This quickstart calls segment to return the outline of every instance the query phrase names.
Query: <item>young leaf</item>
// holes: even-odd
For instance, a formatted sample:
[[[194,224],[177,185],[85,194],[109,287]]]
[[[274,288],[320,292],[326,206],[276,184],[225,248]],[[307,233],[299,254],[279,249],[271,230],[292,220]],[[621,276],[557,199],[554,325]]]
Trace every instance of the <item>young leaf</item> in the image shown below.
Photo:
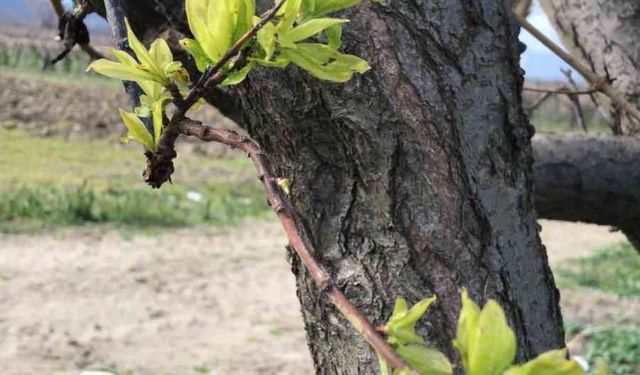
[[[138,60],[142,64],[143,68],[145,68],[154,75],[158,76],[159,79],[162,80],[163,75],[160,67],[156,64],[151,55],[144,45],[140,41],[132,30],[129,23],[127,19],[125,20],[127,31],[128,42],[131,48],[134,52]]]
[[[397,352],[413,369],[417,370],[420,375],[450,375],[453,371],[453,367],[444,354],[436,350],[430,349],[417,345],[408,345],[397,348]]]
[[[285,33],[292,29],[293,25],[299,14],[302,0],[287,0],[284,5],[278,13],[282,15],[282,19],[278,27],[278,31],[281,33]]]
[[[500,375],[513,363],[516,353],[516,337],[512,330],[508,325],[502,308],[493,300],[489,300],[482,310],[478,319],[477,324],[469,354],[469,367],[467,370],[468,375]]]
[[[314,16],[318,17],[322,16],[342,10],[353,6],[359,3],[361,0],[317,0],[316,5],[314,11]]]
[[[270,60],[273,55],[276,46],[275,44],[276,28],[274,24],[270,22],[267,22],[262,29],[259,30],[257,34],[257,40],[259,45],[265,52],[265,60]],[[256,23],[260,21],[260,19],[256,17],[257,19]]]
[[[164,105],[163,100],[159,100],[153,104],[152,111],[152,115],[154,134],[153,133],[154,143],[154,148],[156,151],[159,144],[163,129],[163,125]]]
[[[92,70],[100,74],[113,78],[129,81],[137,81],[144,80],[157,81],[157,76],[150,73],[137,67],[127,65],[107,60],[108,59],[99,59],[94,61],[87,67],[87,71]]]
[[[283,46],[290,47],[296,42],[301,41],[319,33],[333,26],[348,22],[348,20],[332,18],[321,18],[317,19],[313,19],[295,27],[280,37],[280,42]]]
[[[186,0],[185,5],[185,11],[189,25],[191,31],[202,50],[210,60],[217,60],[219,56],[215,47],[212,36],[210,34],[207,26],[206,17],[209,0]],[[197,57],[194,57],[197,63]]]
[[[209,65],[211,65],[211,61],[203,49],[198,41],[193,39],[186,38],[180,40],[180,44],[193,58],[196,64],[197,69],[201,72],[204,72]]]
[[[227,78],[222,82],[222,85],[225,86],[235,85],[240,83],[246,78],[249,73],[254,67],[254,63],[250,63],[241,69],[228,74]]]
[[[178,63],[173,61],[173,55],[167,43],[164,39],[158,38],[151,45],[149,51],[152,59],[157,66],[161,68],[173,62]]]
[[[232,44],[232,39],[235,26],[235,21],[229,5],[228,0],[209,0],[207,12],[207,27],[212,38],[213,48],[216,54],[214,57],[210,56],[214,62],[216,61],[225,54],[228,49]]]
[[[325,30],[325,34],[327,37],[328,47],[335,50],[339,49],[342,43],[342,25],[335,25],[330,27]]]
[[[283,56],[285,57],[308,72],[315,77],[324,80],[341,83],[348,81],[352,78],[353,72],[349,70],[330,69],[325,66],[320,64],[311,57],[300,52],[295,49],[284,48],[282,51]]]
[[[584,375],[585,372],[577,362],[566,359],[567,352],[565,348],[561,350],[555,350],[544,353],[523,365],[519,366],[515,366],[506,371],[503,375]]]
[[[120,108],[120,115],[123,121],[129,132],[128,134],[128,138],[135,140],[141,143],[147,150],[155,151],[155,145],[153,139],[151,135],[146,128],[144,124],[135,114],[124,111]]]
[[[469,359],[475,337],[475,333],[477,329],[477,325],[480,314],[480,308],[474,301],[469,298],[467,290],[463,287],[461,301],[461,309],[458,321],[457,328],[456,337],[453,344],[460,353],[464,369],[470,369]]]

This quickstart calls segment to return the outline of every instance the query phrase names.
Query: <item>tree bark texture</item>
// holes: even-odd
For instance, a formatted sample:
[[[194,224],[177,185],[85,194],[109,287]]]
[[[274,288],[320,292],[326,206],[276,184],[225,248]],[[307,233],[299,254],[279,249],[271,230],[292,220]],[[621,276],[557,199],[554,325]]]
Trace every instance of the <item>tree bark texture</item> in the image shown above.
[[[517,28],[511,19],[511,2],[506,0],[426,1],[386,0],[383,5],[364,2],[344,15],[353,21],[345,27],[344,50],[368,59],[373,70],[343,85],[320,82],[292,65],[283,71],[257,69],[235,92],[242,124],[264,149],[280,176],[292,180],[291,202],[301,215],[301,223],[320,260],[347,296],[377,324],[389,318],[395,298],[403,296],[413,303],[431,294],[438,295],[438,302],[417,329],[429,342],[456,358],[452,345],[459,308],[459,290],[464,285],[479,303],[491,298],[499,300],[519,338],[519,361],[530,358],[541,352],[563,346],[563,331],[557,292],[536,227],[532,191],[532,130],[522,110]],[[374,354],[316,288],[295,258],[292,262],[316,374],[372,374],[378,370]],[[128,0],[129,7],[136,8],[139,2]],[[154,0],[168,5],[172,0]]]
[[[566,135],[538,134],[533,140],[535,163],[534,167],[535,195],[536,208],[540,217],[568,221],[580,221],[597,224],[614,226],[622,230],[638,250],[640,243],[640,170],[637,165],[640,158],[640,140],[630,136]]]
[[[640,107],[640,1],[636,0],[541,0],[542,6],[571,54],[590,67],[598,75],[615,79],[612,84],[613,88],[634,104]],[[621,129],[623,134],[640,134],[640,124],[624,115],[621,120]],[[610,104],[603,95],[598,95],[606,112],[611,112]]]

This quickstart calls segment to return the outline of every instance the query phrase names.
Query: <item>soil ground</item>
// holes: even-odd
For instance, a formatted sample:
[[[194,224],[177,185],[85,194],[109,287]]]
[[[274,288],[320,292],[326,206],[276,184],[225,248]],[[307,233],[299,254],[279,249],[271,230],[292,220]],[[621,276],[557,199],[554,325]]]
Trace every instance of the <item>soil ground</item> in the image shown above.
[[[247,221],[236,227],[220,229],[201,228],[172,231],[165,234],[143,234],[128,236],[119,231],[96,226],[32,235],[0,235],[0,354],[5,375],[58,374],[79,374],[82,370],[108,367],[137,374],[311,374],[312,370],[295,290],[294,279],[285,258],[284,239],[277,222]],[[569,257],[589,255],[595,248],[624,240],[622,236],[600,227],[544,221],[542,234],[553,264]],[[624,321],[637,324],[640,319],[632,311],[640,311],[638,302],[620,299],[603,293],[570,290],[563,293],[564,316],[586,322]]]

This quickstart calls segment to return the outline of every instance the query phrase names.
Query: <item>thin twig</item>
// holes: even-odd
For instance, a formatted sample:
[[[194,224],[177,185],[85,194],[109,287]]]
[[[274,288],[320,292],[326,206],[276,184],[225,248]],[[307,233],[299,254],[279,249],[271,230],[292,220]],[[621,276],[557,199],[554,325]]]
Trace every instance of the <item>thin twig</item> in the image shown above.
[[[295,223],[295,211],[284,198],[266,156],[255,143],[248,138],[239,135],[233,131],[214,129],[192,120],[186,119],[180,123],[180,133],[198,138],[206,142],[217,142],[244,151],[252,160],[258,173],[260,181],[263,183],[270,205],[277,215],[288,237],[289,244],[298,255],[319,289],[327,295],[336,307],[372,347],[392,366],[397,369],[403,369],[407,367],[403,359],[398,356],[381,335],[373,324],[346,297],[335,285],[328,274],[319,264],[313,255],[313,251],[306,244],[299,232]]]
[[[640,110],[634,105],[621,96],[611,87],[606,78],[599,77],[587,67],[580,62],[557,45],[531,24],[520,14],[514,12],[514,16],[521,26],[559,57],[582,75],[596,89],[609,97],[614,105],[619,109],[623,110],[638,121],[640,121]]]
[[[588,130],[584,115],[583,109],[578,95],[574,93],[568,93],[566,94],[572,105],[576,121],[579,126],[586,133],[588,133]],[[578,90],[578,86],[572,76],[572,71],[569,69],[561,69],[561,72],[566,76],[567,80],[574,90]]]
[[[544,95],[529,108],[527,110],[527,114],[530,116],[549,98],[555,94],[547,91]]]
[[[526,91],[540,93],[558,94],[567,95],[590,95],[601,90],[597,88],[593,88],[582,90],[576,89],[572,90],[565,86],[559,88],[553,89],[541,88],[524,86],[522,91]]]

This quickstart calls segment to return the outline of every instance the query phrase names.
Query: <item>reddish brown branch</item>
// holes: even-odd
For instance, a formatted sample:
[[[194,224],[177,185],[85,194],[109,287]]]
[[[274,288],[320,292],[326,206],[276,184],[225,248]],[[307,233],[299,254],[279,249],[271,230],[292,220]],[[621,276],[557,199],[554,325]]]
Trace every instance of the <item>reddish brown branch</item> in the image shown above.
[[[397,369],[403,369],[407,367],[405,363],[395,352],[380,334],[374,325],[346,297],[335,285],[327,273],[319,264],[313,256],[313,250],[309,248],[303,239],[295,223],[295,214],[294,210],[283,196],[266,156],[254,142],[232,131],[215,129],[203,125],[199,122],[186,119],[179,124],[179,133],[195,137],[206,142],[217,142],[246,152],[253,162],[267,194],[269,204],[277,215],[288,237],[289,244],[298,255],[316,284],[330,299],[336,307],[372,347],[392,366]]]
[[[547,37],[535,27],[531,24],[519,13],[513,12],[514,16],[521,26],[525,29],[554,53],[579,73],[595,88],[610,98],[612,103],[619,109],[625,111],[629,116],[633,117],[636,121],[640,121],[640,110],[633,104],[628,101],[614,90],[609,83],[607,79],[600,77],[583,64],[576,59]]]

